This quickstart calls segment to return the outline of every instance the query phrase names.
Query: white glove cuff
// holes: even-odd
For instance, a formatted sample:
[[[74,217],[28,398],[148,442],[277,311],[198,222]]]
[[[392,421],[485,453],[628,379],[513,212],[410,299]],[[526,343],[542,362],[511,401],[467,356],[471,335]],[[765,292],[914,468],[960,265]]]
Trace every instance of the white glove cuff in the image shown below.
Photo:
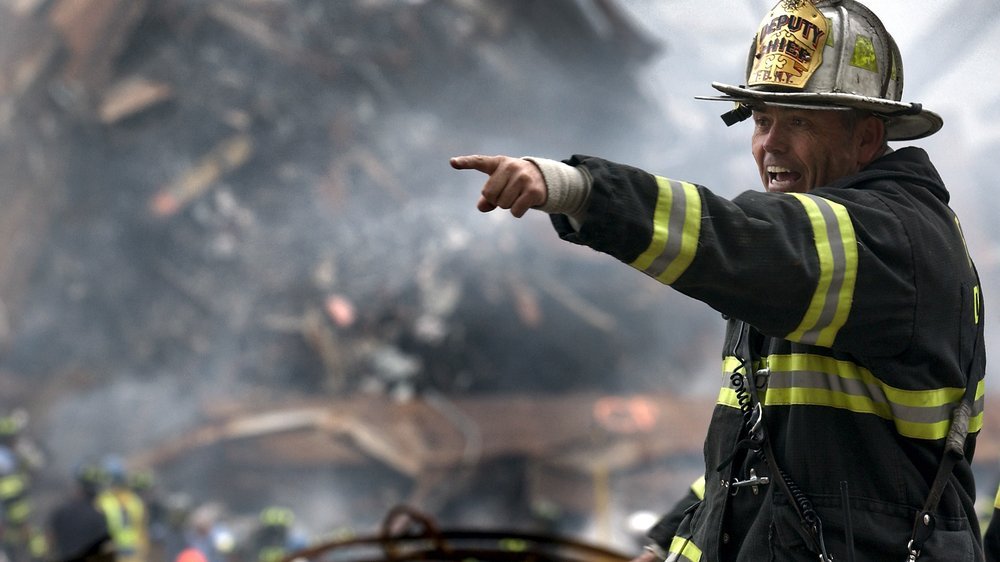
[[[578,220],[582,219],[585,210],[590,196],[592,180],[589,174],[584,168],[574,167],[558,161],[548,159],[532,157],[524,157],[524,159],[532,162],[538,167],[542,174],[547,187],[547,199],[545,203],[535,208],[550,214],[565,214]]]

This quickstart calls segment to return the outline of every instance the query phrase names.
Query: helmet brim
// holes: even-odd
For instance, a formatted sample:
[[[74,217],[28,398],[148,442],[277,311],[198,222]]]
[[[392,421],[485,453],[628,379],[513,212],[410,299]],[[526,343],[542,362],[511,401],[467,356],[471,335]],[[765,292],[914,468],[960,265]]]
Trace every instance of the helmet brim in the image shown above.
[[[696,100],[725,101],[741,103],[751,106],[757,104],[804,109],[856,109],[875,113],[885,120],[887,141],[914,140],[932,135],[943,127],[943,119],[937,114],[924,108],[919,104],[901,102],[846,93],[777,92],[752,89],[745,86],[737,86],[713,82],[712,87],[726,95],[722,96],[696,96]]]

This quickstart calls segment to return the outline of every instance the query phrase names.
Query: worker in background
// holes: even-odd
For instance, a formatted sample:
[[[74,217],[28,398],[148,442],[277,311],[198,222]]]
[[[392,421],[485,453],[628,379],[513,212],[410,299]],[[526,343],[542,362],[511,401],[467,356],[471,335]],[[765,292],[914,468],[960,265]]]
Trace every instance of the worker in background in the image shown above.
[[[128,471],[128,486],[142,501],[145,506],[149,547],[149,561],[154,562],[166,560],[166,543],[171,530],[166,504],[155,473],[152,469],[144,468],[139,468]]]
[[[44,461],[38,449],[23,436],[27,423],[27,412],[19,409],[0,417],[0,548],[12,562],[19,562],[43,559],[48,553],[44,530],[34,523],[34,507],[32,495],[32,480],[35,473],[42,468]]]
[[[123,461],[118,456],[107,456],[102,463],[108,485],[97,495],[96,502],[99,510],[104,513],[117,555],[119,562],[148,562],[149,546],[147,513],[143,501],[128,485],[128,475]]]
[[[535,208],[548,213],[560,238],[603,252],[722,313],[728,325],[721,349],[722,385],[704,444],[704,497],[686,511],[673,536],[652,536],[660,553],[643,555],[645,560],[758,562],[762,561],[901,560],[977,562],[985,558],[974,502],[976,488],[971,463],[982,419],[986,362],[981,284],[943,180],[924,149],[911,146],[894,149],[887,142],[923,138],[940,130],[943,119],[920,104],[901,102],[904,71],[898,47],[877,16],[857,0],[781,0],[755,28],[742,85],[712,84],[731,108],[722,116],[729,125],[750,119],[750,145],[763,191],[748,190],[730,200],[694,183],[657,176],[634,167],[580,154],[565,160],[472,155],[454,157],[451,166],[487,173],[476,207],[482,212],[508,208],[516,218]]]
[[[223,506],[217,502],[209,502],[197,506],[188,514],[184,536],[185,546],[180,552],[189,558],[195,554],[188,549],[195,549],[209,562],[230,562],[235,553],[236,543],[235,536],[225,520]]]
[[[114,549],[105,515],[96,507],[96,499],[104,484],[104,473],[99,463],[86,461],[79,464],[74,471],[74,487],[70,497],[54,509],[49,519],[48,526],[51,548],[51,559],[55,562],[110,562],[114,560]]]
[[[295,519],[294,514],[290,509],[278,506],[273,506],[263,509],[260,513],[258,519],[258,526],[252,534],[248,537],[242,562],[279,562],[289,554],[306,547],[307,542],[303,534],[297,531],[294,526]]]
[[[165,495],[162,502],[164,514],[163,536],[162,547],[160,554],[162,561],[169,562],[175,561],[182,551],[189,547],[189,542],[187,537],[189,521],[194,505],[190,495],[182,491],[173,491]]]
[[[666,537],[673,538],[688,512],[696,507],[704,498],[706,481],[704,476],[699,476],[688,488],[684,496],[677,502],[672,510],[658,519],[646,532],[646,537]],[[647,551],[656,558],[666,558],[667,554],[661,550],[657,543],[653,542],[646,547]]]

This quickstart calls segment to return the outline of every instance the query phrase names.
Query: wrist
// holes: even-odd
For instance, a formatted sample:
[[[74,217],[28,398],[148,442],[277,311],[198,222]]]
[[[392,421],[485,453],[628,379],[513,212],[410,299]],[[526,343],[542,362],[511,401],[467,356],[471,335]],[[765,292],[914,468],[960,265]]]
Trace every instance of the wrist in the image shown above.
[[[545,203],[535,208],[551,214],[564,214],[581,220],[589,199],[591,187],[591,179],[584,169],[568,165],[562,162],[541,158],[523,157],[537,166],[542,175],[546,185],[547,195]]]

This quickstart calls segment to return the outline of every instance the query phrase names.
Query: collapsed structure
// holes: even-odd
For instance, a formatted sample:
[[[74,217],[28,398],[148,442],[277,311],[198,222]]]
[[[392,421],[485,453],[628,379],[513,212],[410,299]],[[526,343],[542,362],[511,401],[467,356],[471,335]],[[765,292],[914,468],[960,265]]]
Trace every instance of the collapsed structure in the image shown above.
[[[302,0],[6,0],[0,3],[0,234],[0,370],[0,405],[28,407],[36,436],[50,453],[49,490],[59,490],[59,476],[84,454],[117,452],[161,474],[165,485],[249,511],[275,500],[293,504],[318,529],[375,524],[394,503],[410,503],[437,514],[443,523],[558,525],[567,533],[597,528],[611,539],[628,510],[664,507],[699,470],[701,441],[713,399],[677,396],[671,387],[716,358],[717,318],[600,258],[557,243],[545,226],[527,231],[476,216],[467,186],[445,171],[451,154],[579,143],[596,150],[626,148],[660,125],[636,80],[636,71],[665,45],[653,42],[613,0],[387,2]]]

